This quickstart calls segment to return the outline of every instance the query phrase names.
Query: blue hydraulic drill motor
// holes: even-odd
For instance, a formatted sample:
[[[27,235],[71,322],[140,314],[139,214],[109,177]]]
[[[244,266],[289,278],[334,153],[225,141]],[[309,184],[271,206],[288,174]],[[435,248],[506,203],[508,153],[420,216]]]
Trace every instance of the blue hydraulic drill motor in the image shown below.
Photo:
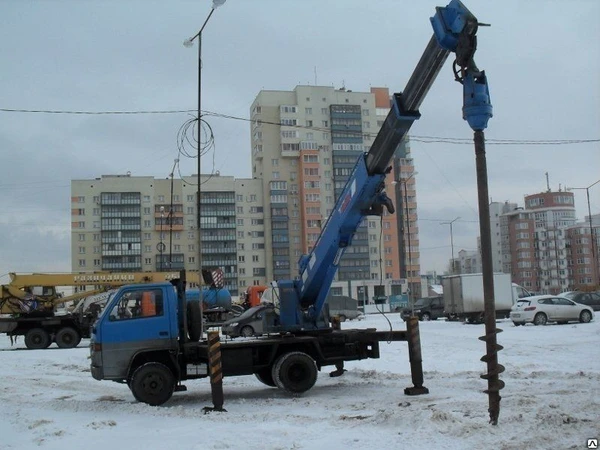
[[[488,121],[493,115],[489,92],[485,71],[470,73],[468,71],[463,80],[463,119],[467,121],[470,127],[475,131],[483,131],[487,126]]]

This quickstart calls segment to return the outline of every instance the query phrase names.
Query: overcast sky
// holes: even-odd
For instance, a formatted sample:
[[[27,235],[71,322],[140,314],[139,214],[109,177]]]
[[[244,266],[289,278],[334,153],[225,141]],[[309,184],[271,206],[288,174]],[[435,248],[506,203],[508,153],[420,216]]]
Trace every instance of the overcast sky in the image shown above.
[[[181,1],[86,0],[51,1],[1,0],[0,5],[0,109],[102,111],[163,110],[194,110],[197,106],[197,47],[186,49],[181,42],[196,33],[211,9],[211,0]],[[562,145],[487,145],[487,156],[490,199],[523,203],[523,196],[546,190],[546,171],[553,191],[566,186],[585,187],[600,179],[600,0],[509,0],[501,1],[464,0],[479,20],[493,26],[479,29],[476,63],[487,72],[494,112],[485,136],[490,139],[544,140],[595,139],[593,143]],[[402,91],[432,33],[429,18],[445,2],[402,0],[229,0],[214,13],[203,33],[202,110],[248,119],[250,105],[260,90],[293,90],[297,84],[324,85],[367,92],[371,86],[385,86],[392,92]],[[168,177],[177,154],[176,135],[187,115],[71,115],[0,112],[0,277],[8,272],[70,271],[70,180],[120,173]],[[454,225],[454,250],[477,248],[478,220],[474,146],[412,141],[416,170],[422,271],[444,269],[451,254],[449,227],[439,223],[461,217]],[[462,87],[454,81],[449,59],[420,109],[422,116],[411,129],[412,136],[471,138],[473,133],[461,116]],[[250,126],[247,121],[207,116],[215,134],[214,170],[237,177],[251,176]],[[577,215],[581,220],[587,213],[586,191],[575,191]],[[600,183],[590,189],[592,215],[600,213]],[[181,159],[181,172],[185,175],[195,174],[196,161]],[[202,161],[207,173],[214,163],[212,155]]]

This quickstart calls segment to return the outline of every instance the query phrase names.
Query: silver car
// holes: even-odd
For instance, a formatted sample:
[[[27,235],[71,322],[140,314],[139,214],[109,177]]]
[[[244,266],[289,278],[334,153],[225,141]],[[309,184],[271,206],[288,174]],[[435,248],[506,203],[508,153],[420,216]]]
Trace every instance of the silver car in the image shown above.
[[[549,322],[566,323],[570,321],[578,321],[584,323],[590,322],[594,316],[593,309],[585,305],[579,304],[563,297],[547,295],[540,295],[519,299],[511,309],[510,318],[516,326],[532,323],[535,325],[544,325]]]

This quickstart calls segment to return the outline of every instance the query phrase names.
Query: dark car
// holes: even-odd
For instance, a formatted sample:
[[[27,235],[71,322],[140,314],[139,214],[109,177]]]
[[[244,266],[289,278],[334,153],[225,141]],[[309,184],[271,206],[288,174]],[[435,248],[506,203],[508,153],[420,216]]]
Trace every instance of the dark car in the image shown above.
[[[444,317],[444,304],[442,296],[437,296],[435,297],[431,297],[418,299],[414,304],[414,314],[422,321],[436,320],[441,317]],[[411,316],[413,310],[409,307],[402,310],[401,314],[402,320],[407,321]]]
[[[245,337],[258,336],[278,331],[279,317],[272,304],[261,304],[250,308],[240,315],[227,321],[222,324],[221,330],[224,335],[234,338],[237,337]]]
[[[589,292],[571,291],[569,292],[561,293],[559,296],[564,297],[577,303],[585,305],[591,307],[595,311],[600,311],[600,292]]]

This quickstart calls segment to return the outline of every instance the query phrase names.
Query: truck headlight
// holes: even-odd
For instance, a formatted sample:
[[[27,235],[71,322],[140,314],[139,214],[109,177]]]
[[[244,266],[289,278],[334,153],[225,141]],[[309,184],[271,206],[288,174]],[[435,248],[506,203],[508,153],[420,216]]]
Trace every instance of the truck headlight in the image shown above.
[[[239,323],[237,322],[232,323],[228,324],[228,327],[232,327],[230,328],[236,327]]]

